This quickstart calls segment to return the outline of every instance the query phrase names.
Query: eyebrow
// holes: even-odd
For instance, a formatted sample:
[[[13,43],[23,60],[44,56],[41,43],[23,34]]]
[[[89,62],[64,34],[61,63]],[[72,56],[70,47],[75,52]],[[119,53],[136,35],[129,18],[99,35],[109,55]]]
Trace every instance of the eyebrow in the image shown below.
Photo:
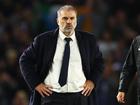
[[[61,18],[76,18],[74,16],[72,17],[68,17],[65,16]]]

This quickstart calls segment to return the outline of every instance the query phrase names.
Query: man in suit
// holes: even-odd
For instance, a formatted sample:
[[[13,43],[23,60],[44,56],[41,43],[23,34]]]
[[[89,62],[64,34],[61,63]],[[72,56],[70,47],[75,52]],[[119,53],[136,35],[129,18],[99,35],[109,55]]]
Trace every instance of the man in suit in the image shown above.
[[[95,89],[98,78],[101,73],[103,66],[103,61],[101,52],[100,52],[94,35],[89,33],[75,30],[77,23],[77,11],[73,6],[69,5],[65,5],[60,8],[57,12],[57,21],[59,28],[53,31],[46,32],[39,35],[35,38],[33,42],[23,53],[20,58],[19,62],[21,71],[24,78],[31,90],[32,91],[29,105],[95,105]]]
[[[119,91],[117,97],[118,102],[121,103],[126,103],[126,94],[127,94],[130,83],[136,76],[137,78],[136,77],[137,81],[137,91],[136,89],[137,93],[137,105],[140,105],[140,36],[137,36],[133,41],[131,45],[127,56],[125,62],[120,76]]]

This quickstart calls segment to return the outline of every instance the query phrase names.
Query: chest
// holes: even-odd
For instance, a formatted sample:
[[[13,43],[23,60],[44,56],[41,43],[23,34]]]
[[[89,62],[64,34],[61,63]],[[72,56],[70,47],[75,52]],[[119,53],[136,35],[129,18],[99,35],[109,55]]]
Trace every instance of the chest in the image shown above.
[[[70,61],[75,62],[81,60],[81,57],[78,45],[76,41],[72,41],[71,43],[70,41]],[[54,57],[54,61],[62,61],[63,56],[65,48],[65,44],[67,43],[58,40],[55,53]]]

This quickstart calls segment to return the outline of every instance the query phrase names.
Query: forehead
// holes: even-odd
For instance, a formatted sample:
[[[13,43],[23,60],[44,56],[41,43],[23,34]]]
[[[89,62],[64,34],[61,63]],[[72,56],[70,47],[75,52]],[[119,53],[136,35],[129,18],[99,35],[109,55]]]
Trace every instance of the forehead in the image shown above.
[[[62,17],[66,17],[64,16],[69,17],[76,17],[76,11],[75,11],[71,9],[67,10],[61,10],[60,12],[60,16]]]

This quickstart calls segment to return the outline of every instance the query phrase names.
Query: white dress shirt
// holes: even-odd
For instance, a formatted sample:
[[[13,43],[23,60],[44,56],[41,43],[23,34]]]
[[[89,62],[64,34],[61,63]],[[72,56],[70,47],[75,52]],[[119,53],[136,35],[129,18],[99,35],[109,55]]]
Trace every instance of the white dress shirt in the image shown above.
[[[83,88],[82,86],[83,86],[86,80],[86,78],[83,71],[82,65],[81,58],[78,45],[77,46],[77,41],[75,36],[75,32],[69,37],[73,40],[71,41],[70,42],[70,54],[69,63],[68,72],[67,83],[63,86],[61,87],[58,82],[60,73],[61,72],[61,68],[63,56],[63,54],[66,42],[64,39],[67,37],[59,30],[59,33],[57,43],[56,49],[52,65],[52,68],[50,68],[49,73],[46,77],[44,81],[44,83],[53,87],[52,91],[59,92],[59,93],[74,92],[79,92],[84,89]]]

